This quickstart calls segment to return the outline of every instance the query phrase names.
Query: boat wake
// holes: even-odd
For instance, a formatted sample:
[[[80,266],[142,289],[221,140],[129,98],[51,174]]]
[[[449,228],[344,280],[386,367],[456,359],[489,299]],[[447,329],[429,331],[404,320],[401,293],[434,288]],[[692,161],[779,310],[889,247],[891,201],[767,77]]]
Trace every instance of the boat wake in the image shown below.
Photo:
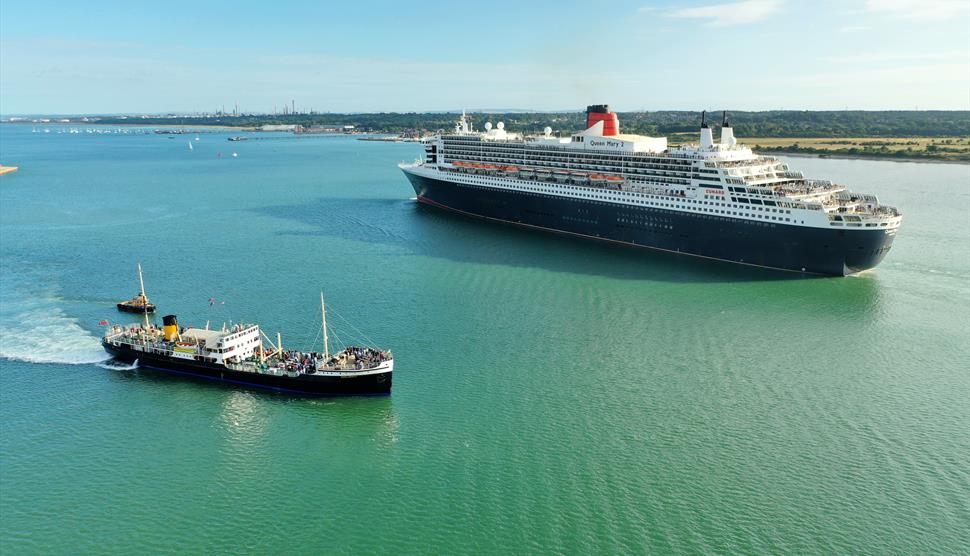
[[[102,350],[99,339],[79,325],[76,319],[69,317],[60,308],[34,308],[11,315],[4,315],[0,320],[0,358],[37,363],[80,364],[90,364],[103,362],[109,359],[109,355]]]
[[[137,358],[132,364],[126,364],[122,363],[112,360],[97,363],[97,367],[98,366],[105,369],[117,371],[124,371],[133,370],[139,367]]]

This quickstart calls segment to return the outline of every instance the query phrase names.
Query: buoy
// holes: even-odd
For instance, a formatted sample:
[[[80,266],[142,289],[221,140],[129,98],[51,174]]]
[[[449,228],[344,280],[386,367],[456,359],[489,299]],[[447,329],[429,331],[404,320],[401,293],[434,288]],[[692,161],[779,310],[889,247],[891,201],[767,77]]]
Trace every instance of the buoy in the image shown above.
[[[238,157],[238,154],[235,152],[233,152],[232,155],[232,157]]]

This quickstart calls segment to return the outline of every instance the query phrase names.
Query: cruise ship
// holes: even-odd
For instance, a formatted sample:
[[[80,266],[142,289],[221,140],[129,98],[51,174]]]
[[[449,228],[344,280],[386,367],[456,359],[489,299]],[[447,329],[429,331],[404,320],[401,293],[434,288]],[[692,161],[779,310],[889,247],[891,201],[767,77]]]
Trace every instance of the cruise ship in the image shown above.
[[[605,104],[587,107],[586,129],[565,137],[556,136],[548,126],[541,135],[527,136],[507,131],[501,121],[477,132],[463,113],[451,133],[442,133],[426,139],[424,159],[399,165],[413,186],[420,203],[479,218],[602,241],[741,264],[818,275],[850,275],[876,267],[889,252],[902,218],[897,208],[881,204],[875,195],[850,191],[844,185],[825,180],[809,179],[775,158],[759,155],[737,141],[725,113],[717,142],[705,114],[701,116],[699,143],[670,148],[665,138],[620,133],[619,117]]]

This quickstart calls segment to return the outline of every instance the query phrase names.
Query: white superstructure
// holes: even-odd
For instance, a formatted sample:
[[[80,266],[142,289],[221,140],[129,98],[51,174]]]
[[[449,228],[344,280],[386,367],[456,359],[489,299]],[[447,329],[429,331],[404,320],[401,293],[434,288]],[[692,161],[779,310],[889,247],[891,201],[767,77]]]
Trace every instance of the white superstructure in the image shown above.
[[[400,166],[409,173],[472,185],[578,199],[592,199],[616,204],[662,208],[689,213],[724,216],[762,222],[826,228],[881,228],[894,231],[901,223],[901,216],[895,208],[881,204],[875,195],[854,193],[842,185],[824,180],[811,180],[773,157],[757,155],[736,139],[725,118],[718,141],[714,142],[713,131],[705,122],[700,128],[700,143],[668,148],[667,139],[629,134],[604,135],[602,120],[568,137],[554,137],[548,127],[542,135],[524,136],[506,131],[502,122],[476,133],[463,114],[453,133],[437,135],[425,140],[425,160]]]

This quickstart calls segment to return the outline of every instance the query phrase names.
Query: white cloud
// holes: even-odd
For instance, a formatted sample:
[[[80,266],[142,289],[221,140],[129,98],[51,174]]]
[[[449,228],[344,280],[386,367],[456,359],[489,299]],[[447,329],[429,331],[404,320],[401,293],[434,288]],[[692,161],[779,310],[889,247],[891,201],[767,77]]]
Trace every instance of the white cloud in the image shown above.
[[[864,26],[858,25],[860,26],[846,26],[839,28],[839,33],[850,33],[855,32],[866,31],[870,30],[870,27]]]
[[[707,25],[714,26],[727,26],[753,23],[762,20],[779,11],[782,0],[746,0],[741,2],[678,9],[668,14],[670,17],[708,19]]]
[[[966,0],[867,0],[866,9],[871,12],[886,14],[902,19],[921,20],[945,20],[959,15],[970,10],[970,1]]]
[[[811,95],[814,106],[844,107],[849,106],[871,110],[880,109],[922,108],[967,110],[970,106],[966,93],[970,85],[970,66],[963,63],[938,63],[917,65],[845,70],[805,75],[796,75],[779,82],[782,87],[796,87]]]
[[[830,63],[868,63],[891,62],[943,60],[966,59],[970,58],[970,52],[966,51],[946,51],[942,52],[930,52],[926,53],[912,52],[886,53],[869,53],[827,57],[823,60]]]

